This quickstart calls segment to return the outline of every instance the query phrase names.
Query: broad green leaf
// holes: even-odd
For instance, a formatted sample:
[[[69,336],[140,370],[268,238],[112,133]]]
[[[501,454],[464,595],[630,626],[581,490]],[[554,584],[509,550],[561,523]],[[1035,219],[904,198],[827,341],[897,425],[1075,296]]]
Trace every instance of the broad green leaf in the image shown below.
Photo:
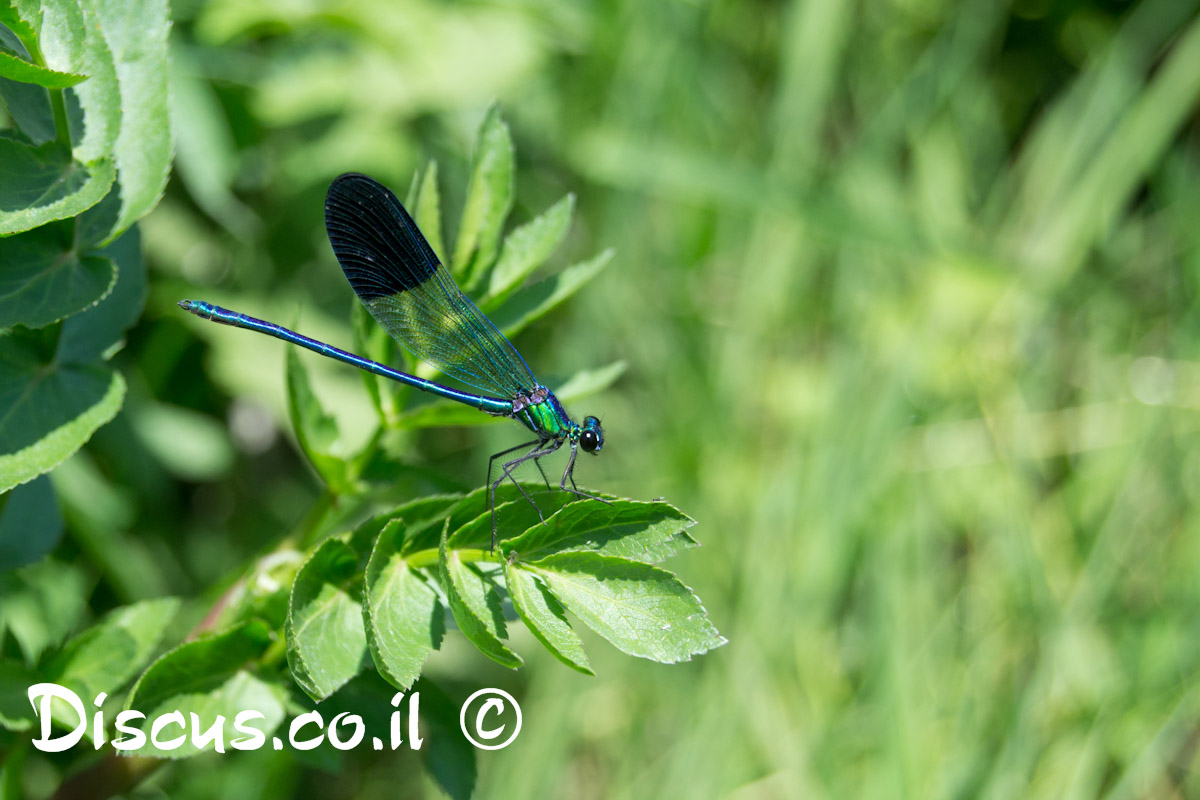
[[[625,373],[627,366],[626,361],[618,361],[599,368],[579,371],[573,375],[556,390],[555,394],[564,405],[572,403],[598,393],[606,389],[614,383]]]
[[[506,237],[498,260],[490,275],[484,302],[484,308],[491,308],[500,304],[548,259],[559,246],[565,237],[569,228],[574,208],[575,199],[573,194],[568,194],[544,213],[522,226],[515,229]]]
[[[444,591],[456,622],[464,634],[484,654],[501,665],[515,669],[522,665],[523,660],[499,640],[508,637],[498,595],[475,570],[464,564],[458,551],[447,549],[444,526],[439,552],[439,568]]]
[[[209,741],[202,749],[195,746],[192,739],[194,731],[208,732],[220,722],[221,740],[226,753],[235,752],[232,748],[233,741],[248,738],[245,732],[235,728],[234,723],[238,715],[249,710],[263,715],[244,723],[242,727],[253,727],[261,733],[264,742],[269,742],[271,733],[282,724],[286,716],[287,690],[283,686],[267,682],[252,672],[239,669],[214,688],[175,695],[147,713],[148,720],[152,720],[165,713],[180,712],[187,721],[187,738],[180,747],[170,750],[162,750],[149,743],[136,752],[141,756],[154,756],[176,760],[215,750],[215,745]],[[162,739],[167,740],[184,733],[178,726],[164,728]],[[142,729],[149,730],[149,722]]]
[[[75,692],[87,704],[101,692],[112,694],[143,669],[157,649],[168,626],[178,611],[180,604],[177,598],[160,598],[144,601],[114,610],[93,626],[71,639],[47,668],[50,680]],[[67,703],[56,702],[52,706],[55,719],[70,730],[80,722]]]
[[[48,477],[42,476],[25,485],[17,487],[0,496],[0,572],[36,562],[52,550],[62,537],[63,522],[58,503]]]
[[[12,53],[4,51],[0,45],[0,76],[9,79],[25,83],[34,84],[49,88],[63,88],[74,85],[86,79],[87,75],[59,72],[38,66]]]
[[[23,28],[28,39],[32,42],[33,30],[9,7],[8,12],[10,25],[6,24],[0,28],[0,77],[14,81],[50,88],[65,88],[85,80],[87,76],[81,74],[60,72],[32,63],[28,49],[11,27]]]
[[[139,235],[134,229],[98,253],[116,263],[118,279],[114,288],[99,304],[60,323],[35,331],[15,327],[0,339],[0,492],[48,471],[77,450],[97,428],[110,420],[120,407],[126,387],[122,377],[101,362],[140,314],[145,298],[145,267],[141,260]]]
[[[351,536],[351,543],[359,554],[369,554],[375,547],[376,541],[386,526],[394,519],[403,519],[405,523],[404,534],[395,541],[405,555],[411,551],[410,544],[412,533],[434,526],[439,532],[445,518],[462,499],[461,494],[442,494],[418,498],[367,520],[359,525]],[[431,540],[430,547],[436,546],[436,534]]]
[[[9,29],[15,37],[23,42],[33,42],[36,38],[36,32],[31,22],[39,8],[36,3],[28,2],[19,5],[11,1],[0,5],[0,23]]]
[[[590,260],[575,264],[554,275],[515,294],[497,309],[492,319],[506,336],[512,337],[570,297],[596,276],[612,258],[614,251],[609,248]]]
[[[147,711],[162,705],[169,699],[178,695],[214,688],[229,678],[245,665],[263,654],[272,641],[272,632],[260,621],[250,621],[218,634],[204,636],[181,644],[156,659],[138,679],[127,698],[126,707]]]
[[[18,233],[57,220],[75,216],[100,201],[108,192],[116,177],[115,167],[111,159],[103,158],[86,164],[76,160],[59,144],[51,142],[35,147],[7,138],[0,138],[0,236]]]
[[[156,717],[176,711],[182,712],[188,735],[182,746],[171,750],[160,750],[148,742],[137,754],[176,759],[190,757],[198,752],[192,743],[192,713],[197,714],[199,730],[206,731],[224,716],[223,739],[228,750],[230,741],[243,735],[233,729],[233,721],[242,711],[257,711],[264,717],[248,723],[268,736],[285,717],[285,694],[281,687],[268,684],[246,671],[245,667],[263,654],[271,641],[271,632],[261,621],[251,621],[220,634],[185,643],[163,655],[148,668],[132,689],[126,707],[146,713],[146,719],[139,727],[148,733]],[[164,729],[160,737],[167,741],[185,732],[173,723]]]
[[[698,544],[687,532],[696,522],[668,503],[660,501],[645,502],[612,498],[609,504],[592,501],[583,501],[569,505],[547,520],[547,524],[532,526],[518,537],[505,541],[500,548],[507,554],[516,554],[524,561],[535,560],[550,553],[573,551],[589,551],[645,562],[661,561]]]
[[[505,567],[506,585],[516,610],[525,624],[534,635],[550,652],[567,666],[589,675],[594,675],[580,639],[571,628],[558,601],[548,592],[534,576],[519,565],[506,562]]]
[[[113,289],[100,303],[80,314],[64,319],[59,349],[59,359],[71,361],[110,357],[114,345],[120,343],[126,331],[138,321],[144,308],[147,292],[145,264],[142,257],[140,231],[134,228],[95,253],[112,260],[117,267],[117,282]],[[89,210],[79,220],[79,228],[86,225],[93,211]],[[95,210],[102,211],[110,202],[107,197]]]
[[[361,603],[346,589],[357,573],[358,556],[348,542],[334,537],[322,543],[300,569],[293,583],[286,629],[288,662],[295,680],[313,699],[319,701],[330,695],[359,672],[367,647]]]
[[[94,625],[71,639],[48,668],[55,681],[70,688],[82,697],[93,697],[100,692],[115,692],[143,669],[158,647],[167,628],[181,607],[178,598],[157,598],[136,603],[113,610]]]
[[[408,524],[407,535],[402,550],[406,555],[416,550],[437,548],[444,521],[448,520],[449,531],[455,531],[477,518],[488,510],[488,487],[482,486],[468,494],[456,496],[454,501],[448,508],[440,509],[437,516],[432,516],[424,521],[419,521],[409,512],[401,512],[398,508],[396,515],[402,515]],[[495,499],[497,509],[512,500],[522,497],[521,491],[508,480],[496,488]],[[524,491],[537,501],[551,493],[543,483],[521,482]]]
[[[66,90],[73,94],[82,112],[81,124],[72,126],[73,155],[79,161],[89,164],[100,159],[112,160],[125,108],[119,84],[116,63],[102,31],[101,10],[106,8],[103,0],[48,0],[40,4],[42,13],[25,15],[37,31],[39,45],[46,67],[60,72],[86,74],[90,78]]]
[[[0,727],[12,731],[22,731],[30,729],[35,724],[35,715],[27,693],[28,687],[39,682],[37,674],[20,662],[5,660],[0,660]]]
[[[648,564],[592,552],[564,552],[522,565],[541,579],[562,605],[595,631],[626,653],[664,663],[683,661],[726,643],[708,620],[705,610],[694,593],[671,573]]]
[[[52,323],[91,306],[107,295],[115,285],[117,276],[115,266],[111,260],[97,255],[80,256],[73,243],[73,223],[63,222],[45,226],[40,229],[0,239],[0,261],[5,267],[0,273],[0,329],[20,324],[36,328]]]
[[[52,356],[43,357],[32,335],[13,333],[0,338],[0,410],[0,461],[0,491],[5,491],[52,469],[80,448],[99,427],[111,420],[120,408],[125,392],[125,383],[120,375],[105,365],[97,363],[59,363]]]
[[[56,139],[55,124],[48,91],[44,87],[0,78],[0,99],[19,132],[34,146],[41,146]],[[0,138],[25,141],[10,131],[0,131]]]
[[[509,130],[501,118],[498,107],[493,105],[487,111],[477,134],[471,174],[453,258],[453,273],[466,288],[473,288],[483,277],[496,255],[504,222],[512,206],[514,165],[513,146]]]
[[[167,0],[85,0],[96,20],[92,27],[102,35],[115,67],[121,105],[121,119],[113,150],[121,184],[121,212],[111,232],[118,235],[155,206],[165,189],[173,154],[173,143],[168,110],[168,36],[170,25]]]
[[[0,77],[0,97],[10,117],[20,131],[36,146],[56,139],[54,116],[50,104],[50,96],[45,87],[32,83],[25,83]],[[0,4],[0,15],[4,15],[0,29],[0,48],[27,62],[31,62],[30,51],[25,42],[35,43],[36,35],[32,27],[22,18],[11,4]],[[25,9],[31,14],[39,13],[40,9],[32,7]]]
[[[497,491],[496,522],[498,542],[534,527],[541,527],[543,518],[548,520],[565,505],[578,499],[574,494],[554,488],[548,491],[543,483],[538,488],[538,493],[529,495],[537,504],[537,509],[526,498],[519,496],[509,502],[499,502],[499,486]],[[451,548],[473,547],[491,548],[492,514],[486,509],[483,513],[460,527],[449,536],[448,543]]]
[[[444,615],[436,594],[422,575],[415,571],[400,552],[405,525],[398,517],[388,524],[377,539],[366,570],[364,587],[363,620],[372,657],[381,675],[396,687],[406,691],[416,681],[430,651],[439,647],[444,631]]]
[[[332,450],[339,437],[336,420],[324,410],[311,388],[307,371],[295,348],[286,348],[286,375],[289,415],[300,447],[321,478],[335,494],[343,494],[351,488],[348,465],[345,460],[333,454]]]
[[[0,640],[6,631],[12,634],[27,662],[34,665],[48,648],[58,645],[81,621],[86,610],[86,599],[91,591],[89,581],[78,567],[46,558],[35,563],[0,575]]]
[[[443,241],[441,225],[441,206],[439,189],[437,180],[438,176],[437,161],[431,160],[422,178],[413,213],[414,220],[439,259],[444,261],[446,254]]]

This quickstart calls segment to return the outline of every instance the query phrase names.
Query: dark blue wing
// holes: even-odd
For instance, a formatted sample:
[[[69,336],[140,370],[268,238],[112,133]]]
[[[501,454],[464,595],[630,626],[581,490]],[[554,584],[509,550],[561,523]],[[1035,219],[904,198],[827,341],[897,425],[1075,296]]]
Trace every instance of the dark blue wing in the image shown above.
[[[373,317],[416,357],[439,368],[442,372],[479,390],[505,399],[530,392],[538,385],[525,362],[509,342],[457,286],[402,205],[390,190],[365,175],[349,173],[335,179],[328,190],[325,207],[326,225],[332,248],[351,286]]]

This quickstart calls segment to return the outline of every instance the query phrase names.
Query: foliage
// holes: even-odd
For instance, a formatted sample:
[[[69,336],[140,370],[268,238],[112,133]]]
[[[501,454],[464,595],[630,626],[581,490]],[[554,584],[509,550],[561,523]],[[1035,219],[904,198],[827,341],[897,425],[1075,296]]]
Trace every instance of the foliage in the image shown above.
[[[122,410],[58,467],[0,497],[0,558],[38,563],[1,574],[0,720],[28,719],[21,687],[75,635],[151,598],[184,598],[156,649],[172,652],[186,630],[239,631],[260,651],[245,672],[269,690],[221,669],[218,698],[245,690],[292,716],[313,708],[353,709],[384,728],[397,684],[421,692],[426,745],[419,754],[316,750],[157,761],[152,791],[175,797],[307,797],[486,796],[655,797],[659,796],[1020,798],[1192,796],[1200,793],[1196,757],[1196,548],[1197,240],[1199,30],[1195,0],[1060,3],[598,2],[581,4],[365,0],[328,4],[196,0],[172,5],[171,111],[177,133],[176,179],[138,228],[150,274],[146,311],[103,365],[125,380]],[[404,356],[357,310],[320,233],[321,196],[332,177],[351,169],[407,186],[423,231],[493,319],[511,329],[609,246],[616,254],[564,304],[524,326],[515,344],[553,388],[575,386],[603,416],[609,444],[580,474],[613,496],[666,496],[703,523],[705,547],[661,504],[662,524],[683,534],[623,552],[534,554],[542,527],[517,521],[495,561],[463,558],[481,512],[427,525],[479,485],[487,455],[514,443],[512,430],[468,409],[428,401],[303,354],[289,377],[280,343],[182,316],[175,301],[198,295],[398,365]],[[702,659],[666,668],[600,645],[589,611],[549,587],[586,586],[604,561],[652,579],[668,553],[732,642]],[[255,619],[285,629],[295,574],[308,565],[311,591],[362,624],[360,672],[319,705],[287,677],[287,641],[258,639]],[[513,747],[475,759],[457,732],[457,702],[480,686],[502,686],[521,700],[525,725]],[[70,764],[14,744],[28,733],[0,730],[0,785],[14,794],[49,795]],[[5,38],[0,74],[60,86],[70,117],[101,96],[79,94],[103,69],[19,57]],[[447,563],[486,650],[521,657],[530,668],[512,672],[458,633],[440,577],[443,531]],[[63,189],[92,191],[114,128],[102,119]],[[83,250],[54,298],[99,292],[108,273]],[[462,240],[460,210],[480,180],[508,215],[471,212],[477,232]],[[507,176],[501,146],[479,180],[467,156],[485,140],[520,151]],[[18,161],[31,182],[62,159],[50,148]],[[58,135],[8,99],[11,126]],[[288,406],[313,422],[302,448]],[[126,786],[146,767],[122,758]],[[506,255],[525,236],[545,247]],[[59,543],[21,531],[63,529]]]
[[[502,640],[508,638],[502,607],[510,583],[521,598],[514,607],[541,643],[569,666],[593,674],[564,607],[625,652],[664,662],[683,661],[723,643],[692,591],[671,574],[634,559],[657,561],[695,543],[685,531],[695,522],[664,502],[642,503],[615,498],[568,505],[571,494],[538,485],[483,487],[469,494],[440,494],[405,503],[336,536],[337,526],[377,508],[376,487],[388,487],[403,470],[388,437],[460,420],[460,407],[449,402],[423,403],[406,388],[363,374],[379,424],[356,451],[342,439],[336,417],[324,409],[302,361],[293,350],[285,356],[288,409],[297,442],[326,488],[299,540],[286,537],[227,591],[186,640],[151,661],[180,605],[174,598],[145,600],[121,607],[61,646],[54,639],[23,646],[22,624],[37,632],[47,620],[22,620],[21,607],[54,594],[61,575],[32,567],[12,573],[0,619],[22,645],[24,659],[0,660],[4,681],[0,725],[14,733],[36,727],[35,710],[21,698],[25,685],[53,681],[96,703],[130,684],[123,708],[141,714],[134,726],[146,734],[162,720],[175,716],[204,731],[253,710],[259,735],[271,736],[297,705],[287,678],[320,704],[362,673],[369,653],[380,676],[404,692],[416,685],[430,651],[441,646],[447,615],[483,654],[512,669],[524,663]],[[134,322],[143,300],[139,238],[121,231],[158,198],[170,159],[165,120],[165,16],[161,7],[143,8],[159,57],[130,67],[124,58],[138,27],[114,9],[66,4],[5,18],[21,35],[4,66],[10,86],[37,81],[62,109],[78,91],[86,126],[114,125],[104,161],[71,163],[50,177],[45,159],[37,167],[44,186],[80,185],[66,197],[23,184],[21,155],[3,188],[28,206],[11,214],[3,254],[12,266],[2,307],[9,326],[1,362],[12,367],[5,379],[8,490],[57,466],[115,413],[126,388],[119,375],[90,362],[111,355],[109,344]],[[514,153],[510,131],[493,105],[480,126],[451,268],[466,287],[486,286],[479,299],[511,336],[545,315],[594,278],[611,258],[611,251],[525,286],[564,240],[575,203],[571,194],[505,238],[502,230],[514,202]],[[40,559],[54,545],[62,523],[46,478],[7,494],[0,525],[7,569]],[[438,744],[429,769],[446,790],[458,796],[473,791],[474,751]],[[436,162],[414,181],[408,202],[439,250],[443,239]],[[356,308],[353,329],[359,349],[384,362],[400,357],[394,344]],[[564,399],[607,388],[624,370],[619,362],[568,378]],[[40,109],[21,88],[4,97],[13,120],[35,119]],[[37,44],[65,34],[73,37],[81,53],[44,60]],[[187,759],[204,750],[190,739],[182,748],[139,748],[137,758]],[[100,414],[87,407],[92,374],[114,381]],[[146,114],[167,143],[166,160],[157,138],[132,139],[121,126],[139,125]],[[55,700],[51,719],[63,731],[85,724],[68,704]],[[85,54],[109,52],[116,77],[100,96],[99,68]],[[38,157],[32,124],[14,134],[13,147]],[[114,164],[121,183],[88,189]],[[446,713],[441,727],[451,729],[452,707],[435,696],[433,707]],[[161,165],[153,193],[143,187],[154,163]],[[492,549],[493,518],[506,536]],[[60,133],[59,149],[74,139],[75,130]],[[36,25],[52,19],[64,26],[61,32]],[[121,100],[129,103],[123,116],[111,111]],[[30,527],[45,535],[29,545]],[[90,133],[77,146],[88,152]],[[149,767],[130,773],[131,784]]]
[[[161,197],[170,166],[172,145],[166,114],[167,3],[65,2],[21,2],[0,13],[0,93],[14,125],[0,132],[0,237],[0,406],[6,410],[0,423],[0,493],[21,486],[4,497],[0,520],[0,569],[32,562],[52,549],[62,530],[43,475],[73,453],[119,409],[127,388],[123,377],[106,363],[127,328],[136,323],[145,298],[145,272],[137,231],[127,229]]]

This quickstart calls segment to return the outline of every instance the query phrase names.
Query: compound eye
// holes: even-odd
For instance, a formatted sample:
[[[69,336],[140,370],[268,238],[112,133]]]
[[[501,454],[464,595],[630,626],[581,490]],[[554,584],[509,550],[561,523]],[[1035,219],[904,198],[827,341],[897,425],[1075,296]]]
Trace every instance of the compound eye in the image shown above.
[[[587,452],[594,452],[598,448],[600,443],[599,437],[594,430],[584,430],[580,436],[580,446]]]

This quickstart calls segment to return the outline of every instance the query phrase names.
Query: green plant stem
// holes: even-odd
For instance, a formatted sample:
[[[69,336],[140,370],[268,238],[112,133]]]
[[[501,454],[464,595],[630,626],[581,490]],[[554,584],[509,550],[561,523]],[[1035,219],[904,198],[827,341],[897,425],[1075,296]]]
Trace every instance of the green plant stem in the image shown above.
[[[281,663],[285,660],[287,651],[287,645],[286,638],[282,630],[280,630],[275,641],[269,647],[258,660],[258,664],[260,668],[271,668]]]
[[[65,147],[69,152],[72,148],[69,120],[66,108],[64,89],[47,89],[54,120],[57,143]],[[49,68],[41,51],[37,39],[21,40],[29,52],[32,62],[38,66],[45,68]]]
[[[56,141],[70,151],[72,147],[69,120],[67,113],[64,93],[64,89],[48,89],[57,135]]]
[[[503,557],[499,552],[476,548],[455,549],[464,563],[482,562],[502,563]],[[408,565],[414,568],[418,568],[434,566],[439,562],[440,557],[438,548],[431,548],[417,551],[406,558]]]

